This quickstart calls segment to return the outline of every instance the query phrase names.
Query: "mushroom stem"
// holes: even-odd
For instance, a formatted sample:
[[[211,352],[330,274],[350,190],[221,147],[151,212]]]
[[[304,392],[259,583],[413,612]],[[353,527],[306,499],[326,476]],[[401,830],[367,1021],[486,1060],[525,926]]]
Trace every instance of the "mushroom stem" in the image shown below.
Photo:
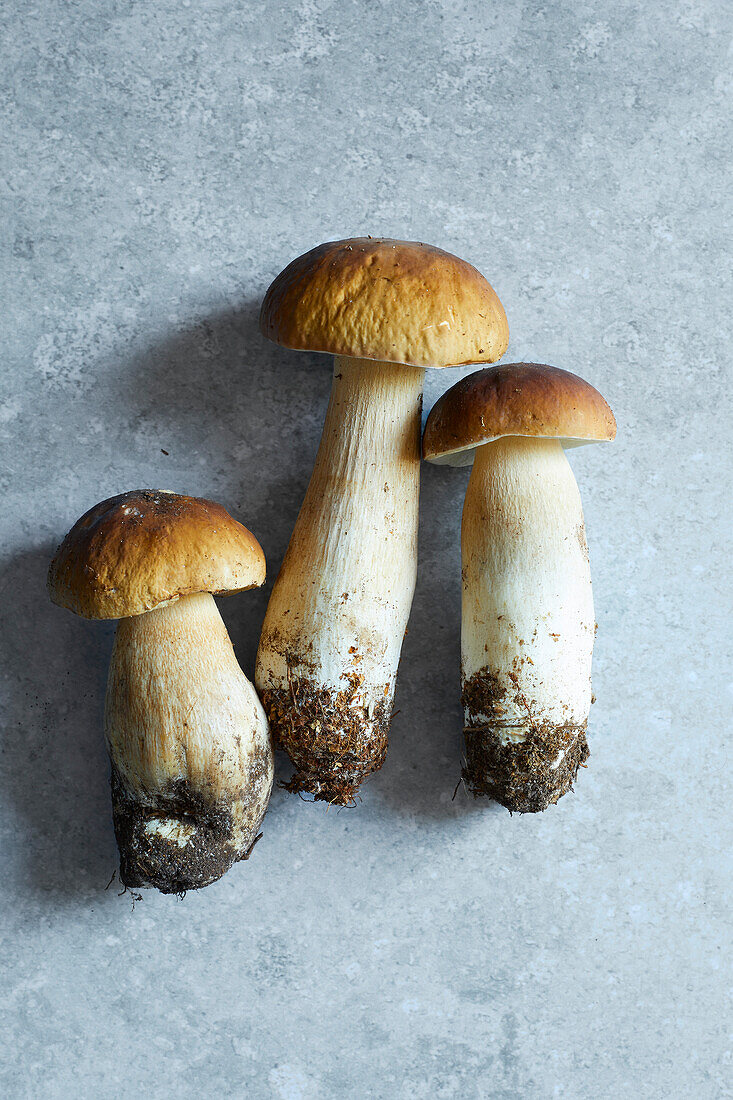
[[[345,357],[336,358],[332,392],[312,477],[269,603],[259,648],[255,677],[277,744],[287,751],[297,769],[288,789],[313,793],[318,800],[350,804],[363,778],[381,766],[385,757],[397,668],[416,581],[421,409],[424,369]]]
[[[575,479],[559,440],[505,437],[478,448],[464,503],[462,527],[463,590],[462,669],[466,748],[465,780],[475,795],[486,794],[514,811],[541,811],[571,789],[578,769],[589,755],[585,733],[591,698],[590,670],[594,635],[594,618],[590,572],[581,501]]]
[[[253,686],[239,668],[229,636],[211,594],[189,595],[144,614],[120,620],[111,661],[106,700],[105,731],[112,764],[112,788],[115,829],[120,853],[122,883],[132,887],[154,886],[165,893],[179,893],[210,884],[226,872],[234,862],[250,854],[266,809],[273,780],[272,753],[266,718]]]

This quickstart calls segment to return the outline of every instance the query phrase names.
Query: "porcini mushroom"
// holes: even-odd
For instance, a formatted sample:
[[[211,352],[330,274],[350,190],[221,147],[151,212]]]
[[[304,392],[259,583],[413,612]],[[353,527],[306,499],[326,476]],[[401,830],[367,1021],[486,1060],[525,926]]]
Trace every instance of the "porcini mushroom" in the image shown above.
[[[595,624],[587,543],[579,490],[563,448],[615,438],[616,422],[605,400],[591,385],[571,373],[548,366],[519,363],[481,370],[459,381],[439,399],[428,417],[423,440],[423,457],[433,462],[459,466],[473,464],[462,516],[462,701],[464,706],[466,759],[463,776],[473,795],[488,795],[513,811],[540,812],[570,790],[578,770],[588,757],[586,729],[591,699],[591,664]]]
[[[110,756],[114,824],[120,855],[120,876],[125,887],[155,887],[164,893],[180,893],[210,884],[251,851],[266,810],[273,782],[273,756],[266,717],[254,688],[240,668],[213,596],[243,591],[265,582],[265,558],[255,537],[215,502],[171,493],[139,489],[105,500],[88,511],[67,534],[49,569],[49,590],[52,601],[88,619],[119,619],[108,678],[104,729]]]
[[[508,330],[504,311],[493,289],[475,268],[442,250],[422,244],[384,239],[361,238],[323,244],[292,262],[275,280],[266,293],[259,319],[262,333],[290,349],[326,352],[336,356],[331,396],[311,481],[269,602],[254,673],[277,744],[286,750],[297,768],[288,788],[339,804],[350,804],[364,776],[380,767],[385,757],[397,667],[416,580],[421,406],[425,368],[497,360],[507,347]]]

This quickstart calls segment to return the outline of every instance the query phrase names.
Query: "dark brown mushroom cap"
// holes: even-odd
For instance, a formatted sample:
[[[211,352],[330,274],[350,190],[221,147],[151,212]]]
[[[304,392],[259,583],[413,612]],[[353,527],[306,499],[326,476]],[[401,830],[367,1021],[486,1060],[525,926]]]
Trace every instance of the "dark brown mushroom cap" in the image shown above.
[[[541,364],[516,363],[497,366],[478,371],[460,380],[437,401],[429,415],[423,437],[423,457],[430,461],[458,466],[471,464],[476,447],[505,436],[516,436],[559,439],[567,446],[614,440],[616,433],[616,422],[610,407],[598,391],[586,381],[567,371]]]
[[[291,262],[276,278],[264,296],[259,325],[264,336],[289,348],[426,367],[497,361],[507,348],[508,327],[504,310],[494,290],[480,272],[465,261],[437,248],[419,243],[377,238],[358,238],[322,244]]]
[[[63,540],[50,567],[48,581],[50,599],[84,617],[94,619],[115,619],[141,614],[185,595],[204,592],[222,595],[260,586],[265,580],[265,558],[257,539],[218,503],[164,491],[136,490],[102,501],[80,518]]]

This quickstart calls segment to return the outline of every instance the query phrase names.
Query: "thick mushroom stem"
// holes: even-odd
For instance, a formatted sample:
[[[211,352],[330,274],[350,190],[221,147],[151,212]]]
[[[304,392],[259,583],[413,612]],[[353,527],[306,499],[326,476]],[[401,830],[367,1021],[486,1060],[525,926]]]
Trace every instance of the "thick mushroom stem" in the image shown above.
[[[165,893],[180,893],[210,884],[226,872],[235,861],[248,857],[265,813],[273,781],[273,756],[266,718],[253,686],[239,668],[230,639],[213,598],[208,594],[190,595],[142,615],[120,620],[111,661],[106,699],[105,732],[111,759],[114,823],[120,854],[122,883],[131,887],[153,886]]]
[[[255,676],[277,745],[286,750],[297,769],[288,789],[311,792],[318,799],[345,805],[351,802],[364,776],[380,767],[385,757],[397,668],[416,581],[421,409],[424,369],[339,356],[336,360],[331,397],[312,477],[285,558],[271,596],[261,637]]]
[[[474,795],[487,795],[514,811],[541,811],[571,789],[579,767],[587,758],[586,727],[591,699],[591,660],[595,628],[589,563],[581,502],[576,482],[559,440],[507,437],[478,448],[463,509],[462,536],[463,581],[462,668],[466,750],[464,778]]]

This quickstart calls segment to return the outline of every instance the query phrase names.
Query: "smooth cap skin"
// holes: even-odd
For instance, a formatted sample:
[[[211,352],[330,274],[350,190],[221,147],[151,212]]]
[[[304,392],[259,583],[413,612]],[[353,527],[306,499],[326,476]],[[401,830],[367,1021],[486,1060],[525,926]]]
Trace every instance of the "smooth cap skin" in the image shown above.
[[[265,578],[265,556],[259,544],[249,530],[232,518],[222,506],[208,500],[162,491],[136,490],[102,501],[86,513],[66,536],[49,568],[48,588],[52,601],[84,617],[94,619],[116,619],[141,614],[185,595],[204,592],[222,595],[262,585]]]
[[[281,272],[266,292],[260,315],[260,329],[267,338],[288,348],[426,367],[497,361],[508,347],[508,327],[504,310],[493,288],[473,266],[446,252],[426,244],[368,237],[325,243],[296,259]]]
[[[595,388],[572,373],[548,365],[520,363],[501,365],[476,372],[460,380],[437,401],[429,415],[423,437],[423,457],[429,461],[458,466],[471,465],[476,447],[506,436],[560,439],[565,447],[614,440],[616,433],[616,421],[608,404]]]

